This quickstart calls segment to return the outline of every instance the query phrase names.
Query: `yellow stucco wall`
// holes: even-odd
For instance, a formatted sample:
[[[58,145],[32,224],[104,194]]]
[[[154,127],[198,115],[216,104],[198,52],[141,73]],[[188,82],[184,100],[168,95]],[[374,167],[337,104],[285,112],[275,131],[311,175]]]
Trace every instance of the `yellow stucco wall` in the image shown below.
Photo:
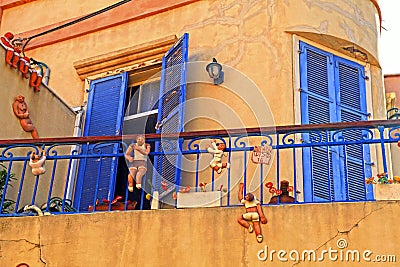
[[[71,106],[81,106],[85,98],[84,88],[88,86],[81,80],[74,67],[74,62],[80,61],[135,46],[145,45],[159,39],[173,35],[180,36],[185,32],[189,33],[189,62],[200,62],[194,76],[202,81],[208,78],[203,68],[214,57],[224,66],[225,82],[220,86],[203,83],[190,83],[187,90],[186,131],[205,130],[295,124],[299,124],[300,108],[298,104],[299,92],[298,56],[296,41],[301,40],[309,42],[318,47],[364,65],[368,74],[367,89],[369,111],[372,115],[370,119],[385,119],[385,99],[381,69],[378,60],[378,38],[380,30],[378,11],[371,0],[321,0],[317,1],[301,0],[240,1],[224,0],[193,1],[193,3],[85,35],[26,51],[28,55],[49,65],[51,69],[50,86]],[[66,11],[64,2],[60,0],[38,0],[3,11],[1,31],[23,32],[83,15],[111,4],[112,0],[92,1],[71,0],[67,3],[71,8]],[[233,185],[243,178],[240,168],[243,164],[239,162],[232,167]],[[343,48],[353,46],[366,53],[367,59],[347,52]],[[283,178],[293,177],[293,169],[286,168],[280,172]],[[201,181],[210,181],[209,168],[199,175]],[[15,17],[22,15],[32,19],[28,22],[15,23]],[[258,174],[258,170],[249,166],[247,175],[251,177]],[[281,158],[282,162],[291,162],[291,155],[282,153]],[[183,184],[191,184],[191,175],[184,175]],[[262,105],[246,102],[248,98],[261,101]],[[226,177],[218,177],[218,183],[227,184]],[[275,180],[273,172],[267,180]],[[268,115],[269,109],[273,116],[263,116]],[[50,8],[53,12],[47,12]]]
[[[11,31],[16,33],[43,27],[51,23],[75,18],[84,14],[91,13],[110,5],[114,4],[117,1],[109,0],[97,0],[90,3],[86,1],[77,1],[73,0],[68,2],[68,8],[66,8],[66,2],[62,0],[35,0],[35,1],[21,5],[15,8],[11,8],[3,10],[3,19],[0,28],[2,33],[4,32]],[[20,18],[17,24],[15,20],[10,18]],[[57,12],[47,12],[50,10],[57,10]]]
[[[22,78],[21,73],[7,65],[3,59],[0,63],[0,80],[2,84],[2,88],[0,92],[1,105],[0,106],[0,120],[1,126],[0,135],[0,139],[25,139],[34,141],[30,133],[24,131],[19,123],[19,119],[14,115],[12,105],[16,97],[21,94],[25,97],[28,108],[30,114],[30,118],[37,129],[40,138],[61,137],[69,137],[73,135],[75,118],[75,113],[50,89],[43,85],[40,88],[40,92],[34,92],[33,88],[29,86],[29,79]],[[36,177],[32,174],[29,167],[27,167],[24,178],[24,185],[21,192],[20,208],[32,201],[32,185],[35,184]],[[57,173],[58,179],[55,180],[53,191],[53,196],[61,196],[63,195],[68,164],[67,160],[61,160],[57,165]],[[8,187],[7,196],[10,199],[17,199],[17,195],[19,188],[20,178],[22,177],[24,161],[14,161],[12,167],[11,172],[15,174],[16,180],[12,182],[12,186]],[[51,180],[52,171],[52,166],[48,165],[46,174],[42,176],[39,183],[36,201],[41,204],[47,202],[47,196]],[[2,152],[4,157],[26,157],[27,153],[34,150],[34,146],[27,145],[23,148],[14,147]],[[54,148],[59,154],[70,153],[71,147],[68,146]],[[0,58],[5,58],[5,53],[4,48],[0,47]],[[3,164],[8,166],[8,162]]]
[[[0,223],[2,231],[0,242],[0,265],[13,267],[23,262],[32,267],[49,266],[67,267],[90,266],[222,266],[337,266],[398,266],[399,256],[399,233],[396,228],[400,211],[399,201],[381,202],[267,206],[262,208],[269,221],[267,225],[262,225],[264,240],[261,244],[257,243],[254,233],[249,233],[236,222],[236,218],[245,211],[243,207],[225,208],[208,208],[140,211],[16,218],[1,218]],[[396,262],[368,262],[364,259],[375,260],[377,255],[382,256],[396,255]],[[305,250],[306,261],[296,262],[296,250],[301,258]],[[316,260],[308,259],[307,253],[311,250],[315,250]],[[353,261],[352,252],[360,254],[360,260]],[[269,256],[265,260],[263,252],[267,247]]]
[[[293,74],[293,33],[302,36],[337,51],[342,56],[356,57],[346,53],[343,47],[354,45],[368,54],[368,61],[371,65],[371,84],[375,119],[384,118],[380,107],[383,102],[382,77],[379,66],[377,46],[379,31],[379,22],[376,8],[371,1],[362,0],[340,1],[327,0],[317,1],[298,0],[284,1],[262,1],[244,2],[221,0],[219,1],[200,1],[172,10],[68,40],[29,51],[29,56],[39,59],[49,65],[52,71],[50,84],[71,107],[81,105],[84,99],[84,86],[73,67],[75,61],[158,39],[173,34],[179,36],[186,32],[190,34],[189,53],[189,61],[210,61],[213,56],[221,63],[236,69],[250,78],[265,96],[279,125],[295,123],[295,113],[293,109],[295,78]],[[70,18],[107,5],[111,1],[99,1],[94,4],[90,1],[71,0],[69,4],[73,9],[67,12],[59,1],[37,1],[5,11],[3,15],[2,31],[9,30],[19,32],[30,30],[32,24],[22,23],[15,26],[13,20],[22,10],[27,17],[33,17],[38,26]],[[209,90],[204,85],[200,95],[207,97],[224,98],[227,93],[223,90]],[[200,123],[195,126],[191,125],[188,130],[214,128],[215,124]],[[63,12],[53,12],[51,16],[47,11],[50,6],[55,11],[62,8]],[[253,126],[253,121],[244,121],[246,125]],[[188,98],[200,96],[189,92]]]
[[[20,94],[24,96],[29,110],[31,120],[37,129],[40,137],[59,137],[72,136],[75,117],[75,113],[50,89],[42,85],[39,92],[34,92],[33,88],[29,86],[29,79],[23,78],[20,72],[6,64],[5,60],[1,60],[0,65],[0,78],[2,85],[2,89],[0,93],[2,103],[0,106],[0,121],[3,126],[0,132],[0,139],[9,139],[32,138],[30,133],[25,132],[21,127],[19,121],[13,112],[12,105],[16,97]],[[5,50],[0,46],[0,58],[5,58]]]

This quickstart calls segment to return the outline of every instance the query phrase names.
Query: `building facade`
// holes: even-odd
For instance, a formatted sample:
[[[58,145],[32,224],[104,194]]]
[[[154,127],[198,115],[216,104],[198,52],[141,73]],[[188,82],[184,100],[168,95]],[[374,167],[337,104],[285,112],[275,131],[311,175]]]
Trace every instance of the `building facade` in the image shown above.
[[[214,131],[251,128],[270,129],[287,125],[325,125],[331,123],[348,123],[386,119],[385,90],[377,53],[382,16],[376,0],[346,0],[231,1],[227,0],[203,1],[194,0],[84,1],[60,1],[34,0],[28,1],[8,0],[1,3],[1,33],[11,32],[22,39],[22,52],[42,64],[42,76],[47,75],[46,85],[42,84],[40,92],[33,91],[22,77],[12,78],[20,73],[4,63],[8,73],[1,79],[9,80],[11,91],[2,93],[8,101],[17,93],[16,86],[25,86],[29,92],[26,98],[38,131],[43,137],[76,136],[119,136],[123,134],[170,134],[178,132]],[[240,213],[239,208],[222,212],[224,219],[217,219],[220,207],[207,210],[179,210],[179,215],[189,222],[182,233],[173,232],[175,210],[149,211],[143,214],[128,212],[124,215],[107,213],[92,215],[109,222],[120,217],[126,227],[122,231],[127,247],[135,246],[135,251],[123,253],[119,262],[112,255],[99,257],[101,263],[122,266],[149,265],[168,265],[168,258],[181,267],[188,262],[178,258],[195,258],[199,266],[236,264],[242,266],[263,266],[261,246],[241,233],[233,213]],[[287,169],[274,160],[267,168],[247,163],[247,153],[229,156],[230,169],[219,176],[212,188],[230,184],[228,190],[235,197],[238,183],[245,181],[248,191],[256,192],[263,203],[267,203],[270,196],[261,194],[264,181],[278,182],[284,177],[301,192],[295,200],[306,203],[374,200],[372,185],[365,187],[365,179],[383,171],[392,174],[391,162],[381,164],[382,160],[390,151],[382,151],[382,147],[360,145],[357,141],[362,139],[366,131],[354,129],[340,136],[348,142],[345,149],[338,147],[303,147],[275,155],[282,162],[292,162]],[[167,145],[163,141],[151,143],[154,156],[150,159],[157,172],[146,174],[161,197],[173,203],[173,190],[159,189],[163,179],[172,184],[191,185],[211,180],[208,166],[209,156],[196,161],[194,155],[158,155]],[[94,159],[77,168],[76,180],[68,186],[75,205],[86,210],[94,198],[110,197],[109,193],[127,176],[123,159],[111,158],[103,161],[106,172],[94,185],[88,178],[99,171]],[[325,221],[326,228],[313,231],[303,226],[299,232],[312,233],[308,243],[304,233],[293,243],[298,249],[314,244],[333,247],[336,237],[346,233],[348,238],[358,219],[354,211],[364,204],[320,204],[305,211],[301,206],[290,207],[295,217],[307,212],[307,222],[311,222],[312,214],[322,212],[326,208],[341,215]],[[54,220],[65,217],[73,227],[62,227],[67,234],[89,219],[86,239],[89,248],[99,227],[113,228],[108,225],[95,224],[85,214],[69,219],[67,214],[52,218],[25,218],[20,220],[31,220],[38,231]],[[72,265],[63,265],[57,255],[53,258],[29,256],[35,263],[59,266],[80,266],[94,264],[97,257],[87,250],[81,255],[74,249],[71,255]],[[9,115],[3,122],[14,121],[13,131],[0,130],[0,134],[5,140],[30,136],[19,127],[7,103],[3,111]],[[286,221],[282,206],[269,206],[270,222],[266,228],[272,233],[280,232],[277,220]],[[205,70],[213,58],[221,64],[224,75],[224,82],[217,85]],[[155,244],[167,245],[172,239],[171,235],[178,235],[176,249],[160,250],[157,259],[143,255]],[[194,227],[201,229],[210,219],[215,229],[204,228],[208,233],[204,238],[195,233],[182,237]],[[361,222],[378,210],[384,209],[383,204],[367,203]],[[311,143],[317,138],[313,133],[294,135],[296,142]],[[202,247],[204,256],[181,252],[184,246]],[[41,100],[51,103],[51,117],[41,112]],[[178,150],[178,146],[190,146],[191,140],[180,143],[178,139],[168,142]],[[215,240],[233,245],[218,247],[217,242],[210,249],[202,246]],[[223,196],[223,202],[232,205],[240,203],[228,194]],[[46,237],[50,245],[58,243],[65,235]],[[262,146],[264,142],[246,137],[249,146]],[[60,124],[61,132],[48,125],[49,118]],[[5,255],[6,262],[16,265],[25,260],[23,252],[18,263]],[[322,142],[336,141],[334,135],[320,137]],[[212,137],[197,144],[204,150]],[[319,233],[328,238],[326,243],[315,239]],[[328,225],[330,221],[342,226],[336,231]],[[293,229],[299,224],[293,218],[287,221]],[[361,245],[365,239],[351,239],[352,244]],[[118,235],[109,241],[114,244],[123,238]],[[119,145],[114,143],[109,153],[118,151]],[[365,229],[360,232],[370,240],[370,233]],[[167,226],[166,233],[155,221]],[[344,223],[349,216],[353,224]],[[167,235],[166,241],[159,240],[162,235]],[[102,252],[107,248],[94,245]],[[99,185],[98,195],[92,190]],[[129,236],[131,232],[135,235],[133,242]],[[207,222],[193,221],[196,217]],[[7,223],[16,219],[6,217]],[[137,228],[147,228],[143,233]]]

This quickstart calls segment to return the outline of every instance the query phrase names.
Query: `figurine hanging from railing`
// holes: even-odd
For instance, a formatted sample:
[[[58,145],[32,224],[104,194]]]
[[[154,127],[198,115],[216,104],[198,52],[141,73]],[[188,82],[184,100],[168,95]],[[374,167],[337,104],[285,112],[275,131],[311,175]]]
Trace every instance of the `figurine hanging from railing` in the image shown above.
[[[129,174],[128,177],[128,190],[133,193],[133,178],[136,182],[136,188],[141,189],[141,184],[142,178],[145,174],[147,170],[147,156],[150,152],[151,146],[145,142],[145,138],[142,134],[136,137],[136,143],[130,144],[125,154],[125,157],[128,161]]]
[[[33,151],[30,157],[29,165],[32,169],[32,174],[35,175],[35,176],[44,174],[46,170],[45,169],[45,165],[46,155],[45,151],[42,151],[41,155],[36,154],[36,153],[37,152]]]
[[[223,142],[219,143],[217,143],[215,139],[213,139],[210,144],[207,148],[207,151],[212,154],[213,154],[213,158],[210,163],[210,167],[219,174],[221,173],[223,168],[229,168],[231,164],[227,163],[222,163],[222,156],[226,156],[224,152],[225,148],[225,144]]]
[[[261,232],[260,220],[262,224],[266,224],[267,220],[263,212],[259,201],[255,197],[252,193],[247,193],[243,198],[244,188],[244,183],[240,183],[238,197],[240,202],[245,205],[246,210],[245,214],[239,216],[238,219],[239,224],[248,229],[248,232],[251,233],[255,230],[256,239],[260,244],[263,240],[263,236]],[[252,224],[248,223],[252,221]]]

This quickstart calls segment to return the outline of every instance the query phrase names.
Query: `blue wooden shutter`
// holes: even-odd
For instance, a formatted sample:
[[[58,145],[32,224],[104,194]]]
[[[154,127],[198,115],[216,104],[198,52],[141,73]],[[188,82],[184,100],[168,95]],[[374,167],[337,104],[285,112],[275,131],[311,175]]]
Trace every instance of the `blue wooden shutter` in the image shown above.
[[[336,120],[335,105],[334,84],[333,59],[332,55],[302,42],[300,44],[300,74],[301,96],[301,106],[302,124],[317,124],[328,123]],[[336,171],[333,167],[333,162],[336,161],[337,155],[331,148],[321,146],[317,147],[303,149],[304,194],[306,202],[319,201],[329,201],[333,199],[335,194],[335,179],[337,178]],[[321,135],[310,133],[312,134],[303,134],[303,138],[304,142],[319,141],[325,141],[330,139],[330,135],[326,136],[323,132]]]
[[[184,131],[184,103],[186,99],[186,72],[188,57],[188,35],[186,32],[164,56],[162,62],[162,71],[160,85],[160,91],[158,113],[158,122],[160,126],[156,132],[161,134],[170,133],[178,133]],[[175,137],[174,139],[162,140],[155,143],[155,152],[173,152],[176,154],[167,154],[156,156],[154,160],[155,171],[153,177],[153,183],[159,192],[159,197],[162,198],[170,192],[176,189],[174,185],[179,185],[181,176],[181,139]],[[168,183],[168,189],[164,190],[159,186],[162,180]]]
[[[367,119],[366,95],[364,67],[354,62],[335,56],[335,86],[337,89],[337,112],[339,121],[344,122],[362,121]],[[341,179],[344,183],[344,191],[341,200],[357,200],[372,199],[372,187],[367,191],[371,192],[367,194],[365,183],[365,178],[372,177],[370,165],[370,154],[368,145],[355,144],[345,146],[340,150],[341,166]],[[344,141],[362,140],[363,130],[352,130],[343,132]]]
[[[117,75],[95,80],[91,82],[87,108],[84,132],[84,136],[112,136],[121,134],[124,111],[125,94],[127,86],[128,77],[127,73],[122,73]],[[99,157],[83,159],[80,162],[76,191],[74,200],[75,206],[82,210],[87,210],[88,206],[93,204],[95,200],[105,198],[112,199],[114,191],[115,181],[118,163],[118,157]],[[119,144],[117,144],[83,146],[81,150],[90,154],[115,155],[119,149]]]

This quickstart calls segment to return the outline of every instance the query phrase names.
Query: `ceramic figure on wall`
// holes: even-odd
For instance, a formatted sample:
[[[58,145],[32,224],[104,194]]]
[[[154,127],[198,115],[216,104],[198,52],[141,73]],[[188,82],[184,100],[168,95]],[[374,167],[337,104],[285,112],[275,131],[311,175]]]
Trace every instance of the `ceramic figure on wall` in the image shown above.
[[[18,95],[15,100],[12,106],[13,106],[13,111],[16,117],[19,119],[22,129],[27,132],[30,132],[32,136],[35,139],[40,137],[36,128],[33,124],[29,116],[29,111],[27,105],[25,101],[25,97],[22,95]]]

